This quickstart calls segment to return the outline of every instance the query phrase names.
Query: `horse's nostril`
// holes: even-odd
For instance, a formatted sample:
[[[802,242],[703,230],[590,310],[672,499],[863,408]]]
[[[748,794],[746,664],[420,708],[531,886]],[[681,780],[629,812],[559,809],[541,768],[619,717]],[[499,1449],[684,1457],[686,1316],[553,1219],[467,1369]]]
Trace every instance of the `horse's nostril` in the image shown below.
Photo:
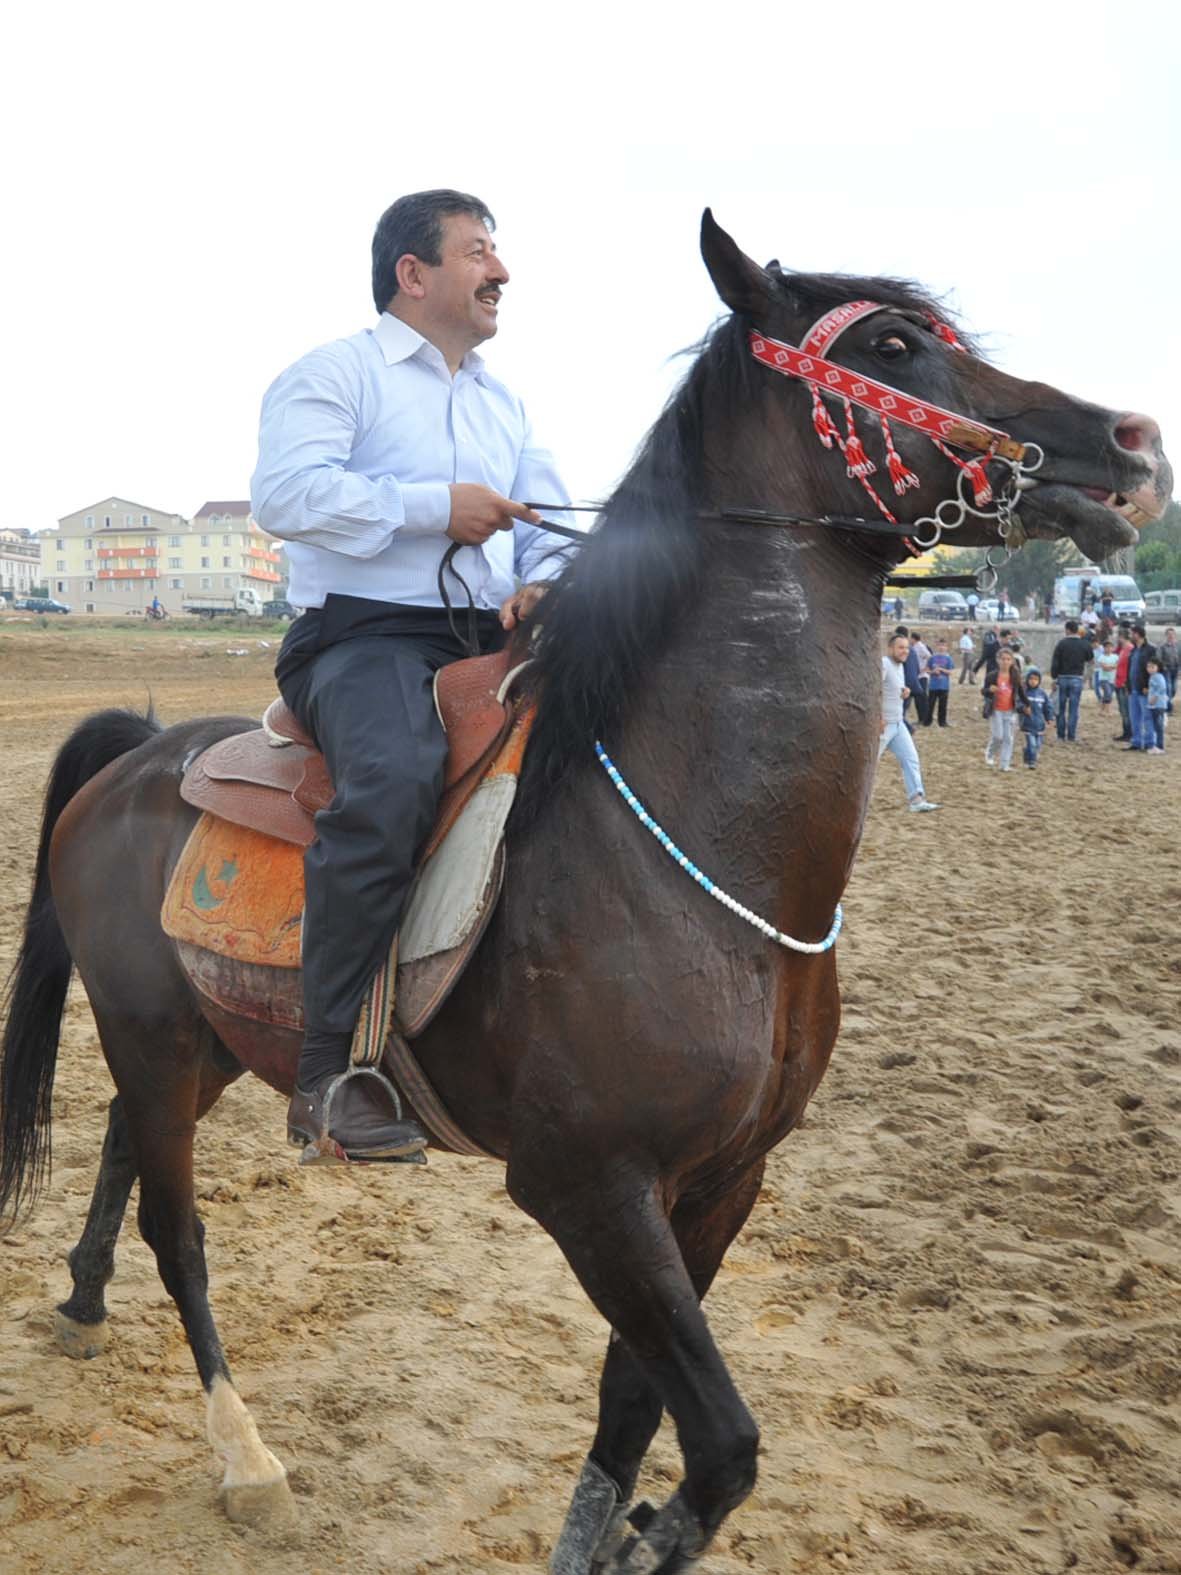
[[[1128,451],[1137,452],[1144,450],[1159,450],[1161,433],[1158,424],[1150,417],[1135,412],[1123,417],[1115,428],[1114,434],[1115,440],[1120,447]]]

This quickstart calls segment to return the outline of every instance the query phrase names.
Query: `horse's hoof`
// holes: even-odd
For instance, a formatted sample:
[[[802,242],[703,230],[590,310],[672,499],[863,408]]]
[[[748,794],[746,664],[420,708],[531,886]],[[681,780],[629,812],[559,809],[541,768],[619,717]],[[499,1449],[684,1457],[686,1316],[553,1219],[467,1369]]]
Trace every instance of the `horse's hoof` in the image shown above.
[[[222,1505],[227,1516],[232,1522],[258,1528],[279,1529],[293,1524],[296,1518],[295,1502],[285,1474],[268,1482],[223,1486],[220,1491]]]
[[[80,1324],[59,1309],[56,1315],[56,1338],[63,1351],[74,1359],[92,1359],[102,1353],[106,1346],[108,1334],[108,1324],[106,1319],[96,1324]]]

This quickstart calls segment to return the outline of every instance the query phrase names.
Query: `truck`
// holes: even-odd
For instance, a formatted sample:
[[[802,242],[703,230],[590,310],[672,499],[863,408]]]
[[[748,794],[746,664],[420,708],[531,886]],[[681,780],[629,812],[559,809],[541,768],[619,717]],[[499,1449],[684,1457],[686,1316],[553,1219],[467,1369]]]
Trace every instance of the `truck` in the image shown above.
[[[263,602],[259,592],[254,587],[246,586],[221,594],[210,592],[186,594],[181,600],[184,612],[208,619],[220,616],[236,616],[259,617],[263,616]]]

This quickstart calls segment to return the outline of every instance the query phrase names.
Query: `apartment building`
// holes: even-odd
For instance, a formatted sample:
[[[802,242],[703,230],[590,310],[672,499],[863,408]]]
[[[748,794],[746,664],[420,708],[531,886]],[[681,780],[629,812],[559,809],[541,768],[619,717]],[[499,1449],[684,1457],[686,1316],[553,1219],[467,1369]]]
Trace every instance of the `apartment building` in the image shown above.
[[[40,543],[28,530],[0,529],[0,591],[7,600],[28,596],[42,584]]]
[[[143,614],[155,597],[170,614],[181,614],[187,600],[225,595],[230,601],[238,587],[252,585],[265,597],[281,593],[283,561],[272,540],[257,528],[246,501],[207,501],[192,520],[119,497],[111,497],[59,519],[57,532],[42,537],[42,566],[51,594],[81,612]]]

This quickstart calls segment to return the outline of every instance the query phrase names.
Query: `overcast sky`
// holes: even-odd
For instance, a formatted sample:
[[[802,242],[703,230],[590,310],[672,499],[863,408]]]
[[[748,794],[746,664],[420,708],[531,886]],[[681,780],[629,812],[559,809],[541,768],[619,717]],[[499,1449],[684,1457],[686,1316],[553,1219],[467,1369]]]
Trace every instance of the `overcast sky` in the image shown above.
[[[205,500],[247,497],[261,393],[278,371],[316,344],[372,324],[368,250],[376,217],[401,192],[444,184],[478,192],[497,214],[499,250],[512,273],[489,363],[524,398],[576,497],[600,497],[621,472],[679,372],[672,352],[700,337],[719,308],[697,253],[699,213],[706,203],[750,254],[800,268],[913,276],[950,298],[1002,366],[1114,407],[1151,412],[1181,456],[1178,336],[1178,24],[1168,3],[931,3],[717,6],[613,5],[257,3],[108,3],[25,7],[5,24],[6,81],[0,99],[4,192],[2,417],[7,459],[0,525],[39,528],[110,494],[190,517]]]

